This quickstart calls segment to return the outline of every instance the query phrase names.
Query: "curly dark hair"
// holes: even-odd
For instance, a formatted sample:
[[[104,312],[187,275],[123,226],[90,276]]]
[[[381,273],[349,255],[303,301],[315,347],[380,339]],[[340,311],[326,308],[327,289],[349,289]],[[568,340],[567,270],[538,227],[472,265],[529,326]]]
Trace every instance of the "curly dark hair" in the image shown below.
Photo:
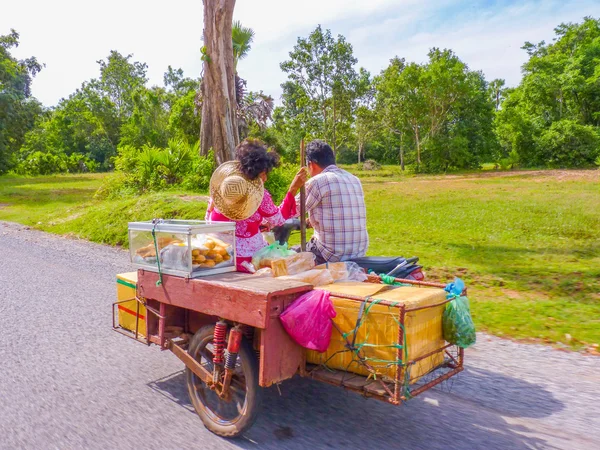
[[[280,158],[278,154],[273,151],[268,150],[267,145],[260,140],[250,138],[241,142],[236,148],[236,158],[240,163],[242,173],[250,180],[254,180],[263,172],[269,173],[274,168],[279,166],[280,162]]]

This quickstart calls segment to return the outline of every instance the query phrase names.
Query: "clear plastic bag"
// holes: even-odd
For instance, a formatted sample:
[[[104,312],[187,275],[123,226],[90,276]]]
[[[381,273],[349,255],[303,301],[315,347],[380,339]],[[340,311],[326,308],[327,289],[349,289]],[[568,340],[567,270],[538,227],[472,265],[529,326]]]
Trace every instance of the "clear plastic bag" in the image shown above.
[[[271,266],[273,270],[273,275],[276,277],[289,275],[293,275],[313,269],[315,266],[315,255],[310,252],[300,252],[281,259],[273,260]]]
[[[280,315],[280,319],[285,330],[292,338],[296,342],[303,347],[323,353],[327,350],[331,339],[332,325],[331,319],[335,317],[336,313],[328,291],[314,290],[303,295],[297,299]]]
[[[254,276],[257,277],[273,277],[273,273],[271,268],[263,268],[259,270],[255,272],[254,271]]]
[[[274,232],[270,231],[266,231],[261,233],[265,241],[270,245],[274,243],[275,243],[275,236]]]
[[[271,267],[271,262],[276,259],[284,258],[288,256],[296,254],[293,250],[288,250],[287,244],[281,245],[277,242],[272,244],[259,250],[253,255],[252,259],[252,263],[257,270],[264,267]]]
[[[160,256],[161,266],[166,269],[183,270],[189,270],[188,257],[188,245],[177,243],[168,245],[160,251]]]
[[[361,282],[367,280],[367,275],[361,267],[356,262],[337,262],[335,263],[328,263],[317,266],[316,269],[326,269],[330,271],[334,281],[357,281]]]
[[[449,293],[447,298],[454,298],[446,306],[443,316],[442,322],[444,339],[448,342],[462,348],[466,348],[472,345],[476,342],[476,330],[470,312],[469,301],[467,297],[462,295],[464,288],[464,282],[457,277],[454,282],[447,285],[445,290]]]
[[[330,271],[326,269],[322,270],[316,269],[306,271],[293,275],[277,277],[284,280],[290,280],[302,282],[310,284],[314,286],[322,286],[334,283],[334,280]]]

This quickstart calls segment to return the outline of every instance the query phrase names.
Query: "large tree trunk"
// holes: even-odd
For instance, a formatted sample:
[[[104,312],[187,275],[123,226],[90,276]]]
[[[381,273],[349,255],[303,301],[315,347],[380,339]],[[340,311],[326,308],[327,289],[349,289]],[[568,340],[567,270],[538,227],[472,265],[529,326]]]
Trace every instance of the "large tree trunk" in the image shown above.
[[[204,6],[204,44],[206,48],[206,58],[203,64],[204,74],[202,84],[202,93],[203,97],[201,131],[201,154],[206,155],[212,148],[218,164],[234,159],[234,150],[239,141],[239,136],[236,117],[236,93],[232,38],[232,17],[235,4],[235,0],[203,0]]]

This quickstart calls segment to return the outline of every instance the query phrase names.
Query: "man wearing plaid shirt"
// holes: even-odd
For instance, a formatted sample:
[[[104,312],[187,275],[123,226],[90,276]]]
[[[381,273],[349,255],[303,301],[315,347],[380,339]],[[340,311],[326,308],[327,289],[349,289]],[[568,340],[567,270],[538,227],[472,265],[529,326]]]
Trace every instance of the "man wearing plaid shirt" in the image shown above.
[[[358,178],[335,165],[335,156],[330,146],[323,141],[315,140],[307,144],[306,151],[307,165],[311,178],[306,184],[306,209],[308,213],[310,225],[314,228],[314,235],[307,244],[307,250],[315,254],[318,263],[344,261],[365,256],[369,243],[366,225],[366,211],[362,186]]]

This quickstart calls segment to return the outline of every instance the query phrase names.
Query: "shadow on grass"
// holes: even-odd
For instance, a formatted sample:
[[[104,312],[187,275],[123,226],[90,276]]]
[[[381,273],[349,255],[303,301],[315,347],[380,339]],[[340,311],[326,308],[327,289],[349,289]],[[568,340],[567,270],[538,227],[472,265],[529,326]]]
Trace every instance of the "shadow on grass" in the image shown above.
[[[524,425],[509,423],[504,417],[510,417],[512,422],[521,418],[543,419],[565,408],[564,404],[554,398],[552,393],[540,386],[515,378],[484,370],[466,369],[453,383],[451,393],[446,393],[447,387],[431,390],[399,407],[374,400],[369,400],[339,388],[306,379],[296,378],[281,385],[281,397],[277,388],[264,389],[262,409],[254,426],[242,437],[230,442],[240,448],[291,449],[316,448],[419,448],[438,449],[461,448],[513,449],[556,448],[543,438],[525,435],[537,432]],[[188,398],[184,372],[179,372],[149,384],[151,388],[190,411],[194,411]]]
[[[559,248],[555,247],[549,247],[530,249],[519,247],[459,244],[453,243],[447,244],[456,254],[459,259],[465,261],[466,267],[470,263],[484,268],[484,272],[524,285],[528,285],[532,287],[542,286],[547,289],[555,289],[563,290],[565,286],[578,282],[589,283],[583,286],[575,286],[575,291],[595,291],[594,282],[600,275],[600,269],[587,261],[600,257],[600,242],[596,241],[584,245]]]
[[[84,182],[98,182],[98,176],[68,176],[51,176],[29,177],[0,176],[0,193],[3,186],[4,187],[14,187],[26,185],[49,184],[83,183]]]
[[[76,188],[39,190],[22,187],[13,191],[0,189],[0,199],[2,199],[12,206],[27,206],[31,205],[42,206],[51,203],[56,203],[69,204],[80,203],[91,200],[96,190],[95,188]]]

